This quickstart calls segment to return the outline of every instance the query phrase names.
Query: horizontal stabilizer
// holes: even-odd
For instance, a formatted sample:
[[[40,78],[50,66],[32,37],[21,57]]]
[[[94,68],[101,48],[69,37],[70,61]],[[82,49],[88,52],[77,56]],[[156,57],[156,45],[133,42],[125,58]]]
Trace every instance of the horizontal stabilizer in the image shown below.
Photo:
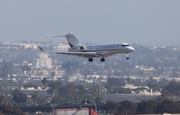
[[[74,36],[72,33],[70,33],[60,36],[44,36],[47,37],[63,37]]]
[[[64,36],[44,36],[47,37],[66,37]]]

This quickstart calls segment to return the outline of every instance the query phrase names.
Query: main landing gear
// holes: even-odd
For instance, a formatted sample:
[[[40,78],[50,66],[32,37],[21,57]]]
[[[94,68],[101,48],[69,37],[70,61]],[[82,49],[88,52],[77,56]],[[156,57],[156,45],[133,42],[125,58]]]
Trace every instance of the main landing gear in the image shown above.
[[[103,57],[101,58],[100,59],[101,62],[105,62],[105,58]],[[89,62],[93,62],[93,58],[92,57],[88,59]],[[129,54],[126,54],[126,59],[129,60]]]
[[[89,58],[88,60],[89,62],[93,62],[93,58]],[[105,62],[105,58],[101,58],[100,60],[101,62]]]
[[[101,62],[105,62],[105,58],[101,58],[100,60]]]
[[[93,58],[89,58],[88,61],[91,62],[93,61]]]

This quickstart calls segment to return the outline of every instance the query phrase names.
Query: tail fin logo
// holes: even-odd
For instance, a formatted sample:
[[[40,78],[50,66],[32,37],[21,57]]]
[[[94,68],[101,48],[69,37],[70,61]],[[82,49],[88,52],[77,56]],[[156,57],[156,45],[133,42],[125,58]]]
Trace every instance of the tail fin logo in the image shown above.
[[[81,44],[72,33],[69,33],[65,35],[66,38],[70,46],[71,47],[78,46],[82,45]]]
[[[70,46],[71,47],[75,47],[70,43],[68,42]]]

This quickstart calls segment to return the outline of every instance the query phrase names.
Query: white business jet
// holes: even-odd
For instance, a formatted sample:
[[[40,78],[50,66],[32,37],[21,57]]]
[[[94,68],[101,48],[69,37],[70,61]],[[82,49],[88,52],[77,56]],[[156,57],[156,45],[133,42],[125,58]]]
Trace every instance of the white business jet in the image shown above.
[[[86,46],[80,43],[72,33],[69,33],[63,36],[47,36],[50,37],[66,37],[67,40],[70,46],[71,47],[67,50],[69,51],[46,51],[42,49],[43,48],[39,46],[40,50],[44,52],[50,53],[63,54],[70,55],[79,56],[83,57],[88,58],[88,61],[91,62],[93,61],[93,57],[101,58],[100,59],[101,62],[105,62],[105,57],[111,56],[120,53],[124,53],[126,54],[126,58],[128,61],[129,57],[128,54],[134,51],[134,48],[128,44],[127,43],[113,44],[98,45],[94,45]]]

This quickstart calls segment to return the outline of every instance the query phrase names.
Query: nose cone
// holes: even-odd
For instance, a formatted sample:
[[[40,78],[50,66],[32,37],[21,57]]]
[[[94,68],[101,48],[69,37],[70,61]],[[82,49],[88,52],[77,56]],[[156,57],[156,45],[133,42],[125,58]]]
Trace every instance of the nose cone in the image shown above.
[[[129,47],[129,51],[132,52],[136,50],[132,47]]]

